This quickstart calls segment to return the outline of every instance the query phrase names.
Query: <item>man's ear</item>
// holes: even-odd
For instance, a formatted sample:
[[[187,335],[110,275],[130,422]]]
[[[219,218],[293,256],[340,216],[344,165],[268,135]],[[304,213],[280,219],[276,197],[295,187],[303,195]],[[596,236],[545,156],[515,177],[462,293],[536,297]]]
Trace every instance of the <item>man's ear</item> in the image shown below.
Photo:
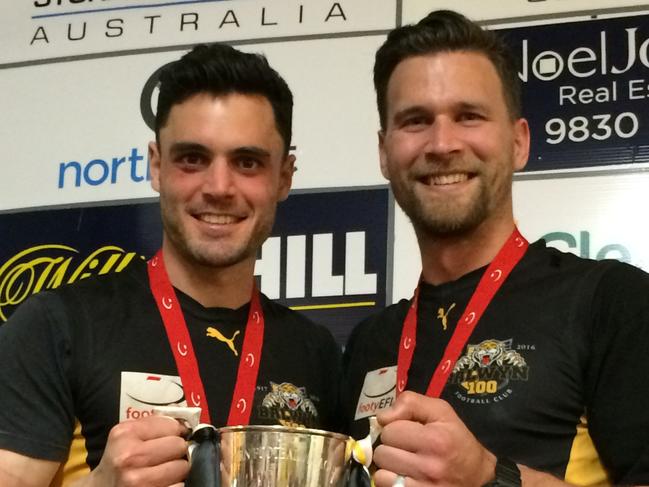
[[[160,192],[160,168],[161,162],[160,149],[158,143],[155,141],[150,141],[148,146],[149,169],[151,177],[151,186],[156,192]]]
[[[526,119],[520,118],[514,122],[513,160],[514,168],[513,166],[514,171],[521,171],[526,165],[528,160],[530,147],[530,134],[529,125]]]
[[[390,180],[390,177],[387,165],[387,158],[385,146],[385,133],[383,130],[379,130],[377,134],[378,134],[378,144],[380,163],[380,169],[382,174],[385,179]]]
[[[296,158],[294,154],[288,154],[285,160],[281,163],[280,174],[280,178],[278,192],[278,201],[283,201],[287,198],[291,188],[292,184],[293,175],[296,170],[295,164]]]

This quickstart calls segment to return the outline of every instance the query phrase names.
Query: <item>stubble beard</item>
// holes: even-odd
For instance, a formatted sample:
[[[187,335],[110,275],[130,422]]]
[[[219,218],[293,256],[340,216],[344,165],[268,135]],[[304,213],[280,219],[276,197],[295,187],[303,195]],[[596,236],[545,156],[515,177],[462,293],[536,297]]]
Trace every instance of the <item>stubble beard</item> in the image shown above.
[[[236,242],[222,242],[211,240],[201,241],[193,236],[185,227],[181,218],[171,209],[167,207],[161,198],[160,202],[162,221],[165,234],[178,253],[189,263],[210,268],[223,268],[235,265],[250,258],[255,258],[259,249],[270,234],[274,221],[274,211],[271,217],[261,220],[246,239]]]
[[[397,182],[393,181],[392,190],[399,205],[410,219],[417,234],[426,235],[432,238],[455,237],[469,234],[496,212],[511,198],[512,174],[503,173],[505,167],[511,167],[513,154],[509,154],[507,159],[499,162],[491,175],[476,164],[467,163],[459,165],[455,169],[473,173],[476,185],[474,193],[468,200],[462,201],[452,197],[444,198],[440,197],[432,198],[419,188],[416,179]]]
[[[393,181],[392,188],[396,201],[411,221],[417,233],[435,237],[458,236],[471,231],[487,218],[490,210],[490,196],[481,174],[477,182],[478,186],[475,192],[468,201],[460,201],[453,197],[444,198],[439,195],[433,198],[426,194],[424,189],[419,187],[415,179],[407,181]]]
[[[489,197],[481,184],[480,191],[468,203],[462,204],[452,200],[431,202],[423,200],[413,192],[401,196],[401,201],[397,200],[418,233],[423,233],[433,237],[446,237],[463,235],[470,232],[476,228],[487,218],[489,211]]]

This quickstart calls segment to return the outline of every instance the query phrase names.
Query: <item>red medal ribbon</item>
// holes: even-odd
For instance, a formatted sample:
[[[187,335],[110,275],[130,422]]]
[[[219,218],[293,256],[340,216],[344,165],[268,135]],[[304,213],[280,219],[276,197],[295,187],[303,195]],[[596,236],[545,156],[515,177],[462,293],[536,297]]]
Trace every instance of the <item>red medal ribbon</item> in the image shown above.
[[[443,355],[432,377],[425,395],[431,397],[439,397],[462,351],[484,312],[496,293],[525,253],[529,244],[516,227],[513,232],[485,271],[456,326]],[[420,287],[418,286],[412,299],[411,305],[404,321],[398,355],[397,372],[397,395],[405,389],[416,343],[417,315]]]
[[[196,357],[183,313],[165,268],[162,251],[158,251],[154,257],[148,261],[148,273],[150,286],[166,330],[188,405],[194,407],[201,407],[201,423],[211,424],[208,405]],[[250,419],[263,344],[264,328],[264,317],[257,288],[253,284],[253,290],[237,376],[227,425],[247,425]]]

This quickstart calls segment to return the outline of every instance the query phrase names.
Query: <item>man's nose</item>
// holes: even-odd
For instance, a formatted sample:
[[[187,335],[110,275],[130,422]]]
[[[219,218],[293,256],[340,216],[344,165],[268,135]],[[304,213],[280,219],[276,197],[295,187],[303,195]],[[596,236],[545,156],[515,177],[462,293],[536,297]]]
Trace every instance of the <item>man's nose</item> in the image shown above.
[[[204,175],[203,188],[203,193],[217,197],[231,196],[234,192],[234,175],[230,166],[227,160],[220,158],[215,158],[210,164]]]
[[[450,154],[461,149],[462,145],[460,135],[458,131],[459,129],[453,121],[445,117],[438,117],[428,128],[427,139],[425,147],[425,152],[429,154],[438,156]]]

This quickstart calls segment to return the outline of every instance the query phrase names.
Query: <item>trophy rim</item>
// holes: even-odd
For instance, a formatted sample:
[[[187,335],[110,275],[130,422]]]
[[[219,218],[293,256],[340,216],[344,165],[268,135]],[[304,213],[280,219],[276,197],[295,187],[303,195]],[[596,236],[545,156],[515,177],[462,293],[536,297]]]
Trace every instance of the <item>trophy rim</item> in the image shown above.
[[[348,441],[351,437],[345,434],[319,429],[300,427],[293,427],[278,425],[237,425],[233,426],[228,426],[217,428],[217,431],[221,434],[225,433],[248,432],[264,432],[287,433],[305,434],[310,435],[334,438],[344,442]]]

